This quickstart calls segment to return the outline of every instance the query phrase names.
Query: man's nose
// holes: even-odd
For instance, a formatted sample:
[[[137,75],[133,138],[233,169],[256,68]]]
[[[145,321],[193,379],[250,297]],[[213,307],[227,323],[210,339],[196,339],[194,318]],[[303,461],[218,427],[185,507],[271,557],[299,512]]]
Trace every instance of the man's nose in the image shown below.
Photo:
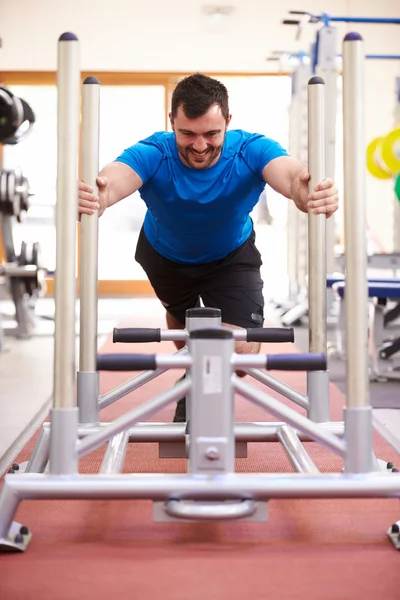
[[[201,136],[199,136],[195,141],[193,145],[194,150],[200,153],[206,150],[207,148],[207,144],[205,139]]]

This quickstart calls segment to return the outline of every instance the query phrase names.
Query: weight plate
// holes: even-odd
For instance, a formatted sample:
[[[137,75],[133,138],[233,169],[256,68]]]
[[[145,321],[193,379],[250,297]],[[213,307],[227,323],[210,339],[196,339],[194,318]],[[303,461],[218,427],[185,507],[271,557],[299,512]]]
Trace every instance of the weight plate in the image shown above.
[[[12,210],[12,214],[18,218],[20,214],[20,204],[18,195],[16,191],[16,175],[14,171],[9,171],[7,175],[7,194],[8,202]]]
[[[29,183],[27,178],[22,176],[21,181],[21,185],[20,187],[21,189],[19,193],[20,197],[20,201],[21,211],[28,211],[29,207]]]
[[[375,177],[379,179],[389,179],[393,176],[390,173],[383,169],[378,158],[381,152],[381,144],[384,139],[385,138],[379,137],[371,141],[367,147],[366,154],[366,162],[367,168],[370,174]]]
[[[399,200],[400,201],[400,172],[396,177],[394,190],[398,201]]]
[[[36,265],[39,269],[40,263],[40,257],[41,253],[40,244],[39,242],[34,242],[32,248],[32,252],[31,265]]]
[[[28,264],[28,258],[27,253],[28,255],[27,243],[24,241],[22,241],[21,246],[20,254],[18,258],[18,263],[20,266],[24,266]]]
[[[7,205],[7,171],[3,170],[1,171],[0,182],[0,206],[1,212],[5,214],[9,214],[9,208]]]
[[[393,176],[400,172],[400,127],[392,131],[383,139],[381,151],[382,153],[382,159],[385,165]]]

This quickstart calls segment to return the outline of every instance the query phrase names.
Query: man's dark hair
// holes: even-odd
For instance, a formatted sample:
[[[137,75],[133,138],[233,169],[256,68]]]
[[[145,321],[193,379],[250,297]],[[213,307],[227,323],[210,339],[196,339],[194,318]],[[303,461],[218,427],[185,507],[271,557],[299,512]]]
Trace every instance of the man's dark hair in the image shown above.
[[[172,118],[176,117],[178,109],[181,105],[185,116],[190,119],[195,119],[205,114],[213,104],[218,104],[226,121],[229,116],[229,101],[227,89],[222,83],[215,79],[200,73],[197,73],[184,78],[180,81],[175,88],[172,96],[171,107]]]

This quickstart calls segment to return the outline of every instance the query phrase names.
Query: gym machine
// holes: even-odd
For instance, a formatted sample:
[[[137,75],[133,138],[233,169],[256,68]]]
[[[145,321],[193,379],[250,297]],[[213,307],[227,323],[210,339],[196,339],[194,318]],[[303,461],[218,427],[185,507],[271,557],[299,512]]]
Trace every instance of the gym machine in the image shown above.
[[[29,338],[34,328],[34,307],[36,299],[44,294],[46,270],[41,264],[39,242],[29,244],[23,241],[19,252],[15,247],[13,236],[13,224],[14,220],[21,224],[24,214],[29,210],[29,199],[32,195],[28,180],[19,169],[15,170],[0,169],[0,236],[3,245],[5,262],[0,264],[0,285],[8,290],[5,295],[10,293],[15,309],[15,318],[17,325],[14,330],[7,329],[7,334],[11,331],[18,338]],[[22,142],[32,132],[35,121],[34,112],[28,103],[14,94],[6,86],[0,86],[0,144],[9,145],[15,145]],[[0,353],[4,344],[4,331],[0,314]]]
[[[4,343],[3,334],[12,332],[17,338],[29,338],[34,330],[35,322],[34,312],[36,300],[45,293],[45,285],[47,271],[42,264],[40,246],[39,242],[32,243],[22,242],[19,251],[14,247],[13,230],[14,221],[21,223],[26,212],[29,208],[29,198],[32,194],[27,178],[19,171],[0,169],[0,234],[3,244],[6,262],[0,263],[0,282],[11,296],[15,309],[15,318],[17,325],[15,329],[3,329],[0,316],[0,352]]]
[[[311,72],[323,77],[326,84],[326,106],[327,176],[335,178],[335,137],[338,93],[337,80],[339,72],[337,57],[337,30],[330,24],[334,22],[388,24],[400,24],[400,19],[393,18],[372,18],[332,17],[326,14],[316,15],[303,11],[289,11],[290,14],[297,17],[283,20],[284,24],[297,26],[296,39],[300,39],[303,27],[308,23],[314,24],[322,23],[322,27],[318,30],[315,42],[311,47],[309,60],[303,52],[299,54],[300,62],[294,75],[294,82],[298,76],[300,83],[294,91],[293,97],[294,111],[296,115],[306,110],[304,106],[304,94],[301,90],[304,85],[303,69],[308,68]],[[304,219],[289,203],[288,222],[288,250],[289,295],[288,301],[278,304],[277,308],[281,323],[285,326],[291,326],[299,323],[307,315],[308,305],[306,280],[307,276],[307,265],[304,259],[303,250],[307,234]],[[335,241],[334,218],[327,221],[327,273],[333,273],[344,270],[345,258],[335,255]],[[290,147],[291,154],[302,161],[304,142],[304,130],[301,119],[291,120],[291,125],[298,129],[294,135],[297,143]],[[392,268],[396,255],[374,255],[369,257],[369,268]],[[337,318],[336,299],[331,287],[327,287],[328,316],[332,315],[332,321],[336,322]],[[367,54],[364,58],[388,60],[397,59],[397,55],[381,55]],[[397,255],[396,267],[400,266],[400,256]]]
[[[185,339],[187,347],[173,355],[131,354],[97,356],[95,322],[97,295],[96,278],[91,276],[81,295],[87,320],[83,322],[77,395],[89,401],[86,416],[89,426],[82,424],[75,392],[75,375],[71,367],[75,362],[75,281],[79,96],[79,42],[74,34],[64,33],[58,41],[58,157],[56,291],[56,317],[53,406],[47,431],[49,454],[48,470],[43,460],[40,472],[10,473],[6,475],[0,495],[0,548],[5,551],[24,551],[31,538],[29,527],[12,521],[20,502],[29,499],[152,499],[155,520],[201,520],[266,519],[269,498],[400,497],[400,473],[378,470],[372,447],[372,410],[369,404],[367,379],[366,280],[365,235],[362,227],[364,174],[359,158],[363,128],[363,43],[359,34],[348,34],[344,41],[344,108],[345,130],[352,134],[345,136],[345,187],[353,202],[346,205],[346,228],[353,233],[346,257],[351,302],[347,304],[349,329],[347,359],[349,384],[344,429],[339,436],[316,419],[307,418],[239,378],[234,371],[246,369],[302,370],[315,375],[326,372],[326,310],[324,245],[326,220],[324,215],[309,214],[310,239],[319,244],[317,252],[310,252],[309,261],[314,276],[310,280],[310,353],[301,355],[243,355],[234,353],[234,335],[249,336],[249,331],[234,332],[214,323],[219,313],[189,314],[196,322],[186,331],[149,333],[148,329],[140,331],[143,341],[169,335],[169,339]],[[98,370],[150,371],[153,376],[167,368],[186,370],[186,379],[108,424],[99,424],[94,402],[90,401],[98,382]],[[138,441],[181,440],[185,443],[188,468],[187,474],[121,474],[126,444],[132,438]],[[235,443],[240,440],[282,441],[297,473],[236,473],[234,469]],[[82,87],[82,166],[84,179],[94,186],[98,170],[98,137],[99,84],[95,78],[87,78]],[[324,81],[314,76],[309,82],[309,167],[312,186],[324,176]],[[282,419],[283,423],[235,425],[233,415],[234,391]],[[319,473],[301,442],[302,435],[319,442],[343,458],[344,473]],[[189,427],[183,423],[162,424],[158,427],[140,421],[183,396],[188,397]],[[78,474],[78,459],[106,443],[107,447],[99,475]],[[84,216],[82,236],[97,240],[97,216]],[[394,544],[400,547],[398,524],[393,524],[388,533]],[[97,250],[88,242],[86,260],[93,265]],[[116,331],[116,338],[133,333]]]
[[[25,139],[32,131],[35,120],[34,112],[28,103],[14,94],[6,87],[0,86],[0,144],[14,145],[19,143]]]

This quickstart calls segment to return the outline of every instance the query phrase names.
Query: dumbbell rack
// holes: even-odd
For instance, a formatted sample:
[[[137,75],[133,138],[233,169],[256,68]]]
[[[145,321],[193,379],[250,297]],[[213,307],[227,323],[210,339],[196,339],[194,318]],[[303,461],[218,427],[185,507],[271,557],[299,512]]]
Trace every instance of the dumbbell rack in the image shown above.
[[[23,241],[18,255],[16,250],[13,237],[13,220],[21,222],[24,214],[29,208],[29,198],[31,194],[28,181],[20,172],[1,169],[0,174],[0,213],[1,235],[4,247],[6,262],[0,265],[0,280],[8,286],[11,297],[15,307],[15,319],[18,325],[12,330],[6,329],[7,333],[11,332],[18,338],[29,338],[34,330],[34,305],[36,298],[44,294],[45,290],[45,279],[47,271],[41,264],[40,251],[40,246],[38,242],[31,245]],[[0,350],[1,352],[3,330],[0,316]]]

